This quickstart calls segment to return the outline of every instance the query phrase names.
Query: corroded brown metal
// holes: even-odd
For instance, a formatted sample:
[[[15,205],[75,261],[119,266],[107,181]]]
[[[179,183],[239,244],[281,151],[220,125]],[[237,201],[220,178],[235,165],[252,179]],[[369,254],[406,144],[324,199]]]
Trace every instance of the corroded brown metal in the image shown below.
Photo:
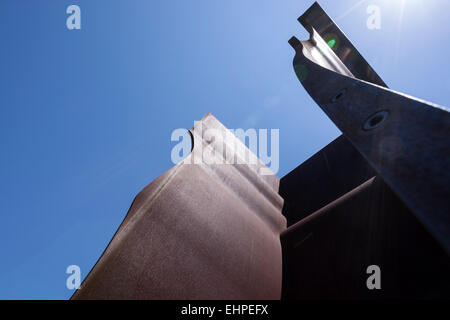
[[[279,236],[286,226],[286,221],[281,212],[283,201],[278,194],[278,178],[272,174],[261,175],[267,168],[233,135],[211,114],[207,114],[191,131],[193,139],[193,150],[187,158],[151,183],[137,196],[124,220],[102,256],[72,298],[77,299],[279,299],[281,295],[282,267],[281,247]],[[203,135],[209,128],[224,134],[225,140],[208,138]],[[219,164],[226,153],[227,158],[239,159],[241,164]]]

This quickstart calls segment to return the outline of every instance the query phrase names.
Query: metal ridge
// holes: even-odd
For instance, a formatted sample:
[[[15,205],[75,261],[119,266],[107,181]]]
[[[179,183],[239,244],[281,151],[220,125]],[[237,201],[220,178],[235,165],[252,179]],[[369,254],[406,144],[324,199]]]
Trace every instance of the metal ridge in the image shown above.
[[[202,131],[192,129],[193,147],[191,153],[174,167],[152,182],[137,195],[125,218],[107,247],[78,290],[73,295],[71,299],[280,299],[282,287],[282,250],[279,235],[286,227],[286,220],[281,213],[283,200],[278,194],[278,178],[274,175],[260,176],[251,164],[215,164],[213,160],[224,156],[219,151],[219,139],[208,139],[203,130],[215,129],[221,132],[231,132],[209,113],[200,122]],[[238,138],[232,134],[225,137],[227,144],[238,143]],[[208,146],[216,152],[197,153],[200,146]],[[198,156],[203,156],[204,163],[195,163],[189,160]],[[256,164],[257,168],[264,166],[261,162]]]

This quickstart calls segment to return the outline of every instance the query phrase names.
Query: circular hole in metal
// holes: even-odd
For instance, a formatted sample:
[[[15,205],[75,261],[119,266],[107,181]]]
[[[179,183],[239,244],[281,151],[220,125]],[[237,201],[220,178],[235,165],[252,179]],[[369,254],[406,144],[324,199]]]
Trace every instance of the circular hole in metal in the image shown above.
[[[387,117],[389,113],[387,110],[382,110],[384,111],[380,111],[374,114],[367,119],[364,124],[363,127],[364,130],[370,130],[374,129],[378,127],[384,122]]]
[[[344,89],[340,91],[336,96],[331,99],[331,100],[333,103],[336,102],[346,93],[347,89]]]

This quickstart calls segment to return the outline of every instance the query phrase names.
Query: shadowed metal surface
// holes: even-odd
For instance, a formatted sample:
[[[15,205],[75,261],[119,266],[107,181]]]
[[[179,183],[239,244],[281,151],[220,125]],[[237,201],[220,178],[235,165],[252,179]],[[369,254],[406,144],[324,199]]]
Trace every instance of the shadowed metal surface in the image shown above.
[[[279,193],[284,198],[283,214],[286,218],[289,226],[299,221],[355,188],[370,178],[374,177],[376,173],[359,153],[344,136],[340,136],[295,169],[283,177],[280,181],[280,186]]]
[[[283,299],[380,299],[403,298],[425,299],[450,298],[450,275],[448,271],[450,267],[450,260],[437,241],[429,234],[418,220],[384,182],[380,177],[373,177],[290,227],[281,236],[283,251]],[[378,265],[381,270],[381,290],[368,290],[366,283],[369,276],[365,270],[371,265]]]
[[[450,217],[449,213],[450,201],[450,138],[450,114],[448,109],[386,88],[384,83],[351,44],[346,37],[318,5],[314,4],[299,20],[303,23],[310,32],[310,39],[302,42],[294,37],[289,41],[296,53],[293,63],[297,76],[308,93],[338,127],[344,135],[432,234],[450,252]],[[335,35],[334,41],[322,38],[331,33]]]
[[[193,139],[193,150],[187,158],[147,186],[135,199],[127,215],[103,254],[72,299],[277,299],[281,298],[282,261],[279,235],[286,228],[286,221],[280,212],[284,202],[278,194],[278,178],[272,174],[261,175],[262,169],[266,173],[267,168],[232,134],[210,114],[208,114],[191,129]],[[223,141],[206,134],[211,128],[224,136]],[[221,164],[224,158],[232,158],[242,164]]]

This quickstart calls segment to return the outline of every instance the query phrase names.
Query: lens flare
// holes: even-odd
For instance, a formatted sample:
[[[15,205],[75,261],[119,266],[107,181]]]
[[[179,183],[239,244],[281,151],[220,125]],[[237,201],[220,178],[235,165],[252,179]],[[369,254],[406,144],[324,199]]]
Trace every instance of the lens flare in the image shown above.
[[[327,42],[327,43],[330,48],[333,48],[335,46],[336,42],[336,40],[334,39],[332,39]]]

